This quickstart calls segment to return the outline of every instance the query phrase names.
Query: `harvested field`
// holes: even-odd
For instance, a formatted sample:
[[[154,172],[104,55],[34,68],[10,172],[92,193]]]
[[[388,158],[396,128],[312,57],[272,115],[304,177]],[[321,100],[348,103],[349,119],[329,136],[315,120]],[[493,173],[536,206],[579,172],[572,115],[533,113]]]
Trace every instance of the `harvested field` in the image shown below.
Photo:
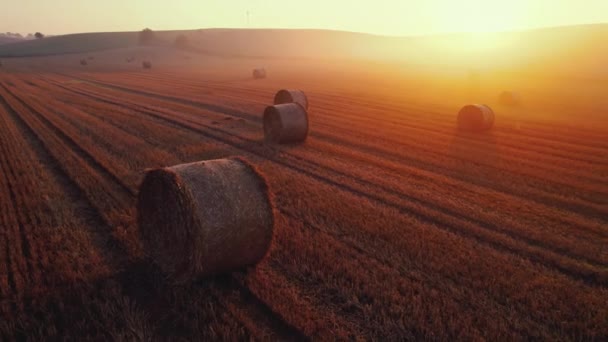
[[[493,129],[478,133],[458,131],[455,115],[468,100],[465,93],[446,93],[446,102],[436,102],[436,88],[420,95],[395,86],[392,78],[384,88],[380,74],[356,83],[346,74],[342,77],[272,65],[273,77],[258,83],[248,76],[250,61],[230,72],[206,71],[185,73],[156,67],[153,74],[139,68],[117,72],[65,67],[52,71],[16,70],[0,72],[0,335],[3,339],[46,338],[237,340],[375,339],[380,340],[608,340],[608,114],[608,103],[590,107],[546,94],[526,97],[526,107],[497,112]],[[184,286],[174,286],[145,258],[137,226],[136,202],[139,187],[146,169],[242,155],[264,174],[273,192],[276,209],[274,242],[266,259],[254,268],[200,280]],[[304,89],[309,99],[310,132],[302,145],[265,144],[262,115],[278,89]]]

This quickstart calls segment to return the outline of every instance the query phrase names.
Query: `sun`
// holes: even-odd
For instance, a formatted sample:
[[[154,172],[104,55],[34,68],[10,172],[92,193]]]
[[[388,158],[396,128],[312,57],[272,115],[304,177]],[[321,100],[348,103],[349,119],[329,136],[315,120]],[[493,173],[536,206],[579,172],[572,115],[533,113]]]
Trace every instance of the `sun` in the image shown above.
[[[462,65],[481,65],[491,59],[508,54],[513,43],[512,36],[498,33],[512,30],[517,27],[525,26],[526,16],[523,5],[516,1],[511,2],[484,0],[462,0],[458,1],[434,1],[434,13],[429,24],[433,32],[445,32],[437,37],[428,40],[431,49],[439,56],[449,56],[450,63]]]
[[[520,6],[516,6],[517,2],[480,0],[461,0],[459,1],[444,1],[437,5],[436,9],[438,14],[434,23],[444,31],[449,32],[464,32],[481,34],[478,38],[483,39],[485,33],[510,30],[521,25],[525,19],[525,9]]]

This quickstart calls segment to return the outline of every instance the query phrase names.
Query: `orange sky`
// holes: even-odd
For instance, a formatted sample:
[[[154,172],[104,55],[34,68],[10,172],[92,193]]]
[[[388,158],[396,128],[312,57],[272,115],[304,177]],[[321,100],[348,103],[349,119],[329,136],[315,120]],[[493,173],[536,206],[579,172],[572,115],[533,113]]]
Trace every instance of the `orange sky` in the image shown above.
[[[414,35],[451,32],[486,32],[588,23],[608,22],[608,0],[395,0],[356,1],[342,0],[178,0],[171,1],[137,0],[105,0],[101,1],[75,0],[19,0],[7,5],[0,5],[0,32],[14,32],[27,33],[39,31],[49,34],[102,31],[135,31],[147,26],[157,30],[170,29],[190,29],[212,27],[314,28],[335,29],[389,35]],[[249,10],[250,16],[249,25],[246,17]]]

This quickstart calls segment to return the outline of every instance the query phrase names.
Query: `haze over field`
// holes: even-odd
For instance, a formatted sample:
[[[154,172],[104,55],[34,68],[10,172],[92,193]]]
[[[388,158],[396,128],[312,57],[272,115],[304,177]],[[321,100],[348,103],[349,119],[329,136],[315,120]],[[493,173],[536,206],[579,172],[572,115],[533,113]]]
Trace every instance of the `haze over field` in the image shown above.
[[[323,59],[360,59],[395,62],[407,65],[426,65],[438,67],[452,67],[481,70],[485,69],[563,74],[587,77],[607,75],[608,41],[608,26],[599,23],[608,22],[608,1],[592,0],[583,2],[538,0],[488,1],[475,0],[453,1],[444,0],[418,1],[383,0],[372,2],[325,1],[315,0],[302,3],[291,1],[216,1],[204,2],[185,0],[172,2],[169,6],[163,1],[124,1],[110,0],[102,3],[76,2],[65,0],[43,2],[27,0],[3,9],[0,30],[19,32],[41,31],[47,34],[69,34],[62,36],[0,46],[0,57],[45,56],[138,47],[137,33],[146,26],[156,31],[158,39],[152,45],[159,47],[172,46],[176,36],[186,34],[192,52],[228,57],[299,57]],[[37,17],[34,29],[30,22],[22,18]],[[4,41],[19,41],[8,36]]]
[[[226,57],[250,57],[370,60],[384,62],[394,62],[401,65],[426,66],[484,71],[529,72],[565,76],[596,78],[608,76],[608,43],[608,25],[599,24],[501,33],[451,34],[420,37],[388,37],[346,32],[317,30],[243,29],[213,29],[182,31],[156,31],[157,40],[147,46],[148,51],[152,47],[166,54],[171,50],[178,35],[185,35],[188,40],[188,51],[196,54]],[[137,32],[93,33],[67,35],[0,45],[0,58],[56,55],[108,51],[123,49],[140,49]]]

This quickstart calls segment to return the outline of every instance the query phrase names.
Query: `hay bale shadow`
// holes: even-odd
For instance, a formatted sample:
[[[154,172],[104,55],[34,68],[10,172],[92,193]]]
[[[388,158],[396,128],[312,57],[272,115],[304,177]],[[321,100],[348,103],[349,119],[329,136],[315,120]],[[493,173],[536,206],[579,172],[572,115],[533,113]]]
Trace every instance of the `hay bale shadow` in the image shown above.
[[[459,130],[455,130],[448,152],[451,157],[457,159],[454,170],[463,176],[463,178],[475,181],[475,183],[486,184],[491,184],[499,181],[500,174],[495,170],[500,167],[501,161],[501,155],[497,144],[497,140],[492,131],[480,132],[470,132]]]
[[[196,340],[208,340],[217,335],[215,331],[209,329],[208,323],[221,318],[215,314],[221,307],[216,297],[239,289],[233,277],[240,274],[245,275],[247,270],[235,270],[234,273],[201,278],[184,285],[178,286],[173,282],[153,263],[145,258],[132,262],[120,271],[106,277],[62,286],[30,298],[22,298],[25,307],[0,316],[0,340],[59,340],[78,341],[82,340],[117,341]]]
[[[117,274],[88,281],[65,284],[30,298],[24,299],[24,303],[32,303],[21,310],[15,311],[0,322],[0,336],[9,340],[128,340],[148,341],[152,340],[155,333],[155,328],[140,303],[125,294],[123,290],[120,278],[124,271]]]
[[[294,149],[301,149],[306,143],[306,141],[302,142],[292,142],[279,144],[269,141],[264,137],[257,140],[257,144],[264,150],[265,154],[270,156],[274,158],[276,157],[280,157],[282,153],[287,152]]]

